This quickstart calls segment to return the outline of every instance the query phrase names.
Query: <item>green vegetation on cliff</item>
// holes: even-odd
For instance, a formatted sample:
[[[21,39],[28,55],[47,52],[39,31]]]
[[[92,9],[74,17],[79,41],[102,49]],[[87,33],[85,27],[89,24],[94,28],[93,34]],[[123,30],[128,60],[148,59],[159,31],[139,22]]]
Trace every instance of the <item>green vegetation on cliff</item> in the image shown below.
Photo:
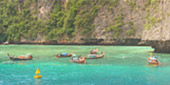
[[[114,36],[115,34],[117,38],[118,37],[120,33],[121,31],[122,33],[122,26],[125,24],[123,20],[124,20],[123,15],[124,14],[120,14],[120,15],[113,19],[115,21],[113,25],[112,25],[107,28],[106,27],[106,31],[114,31],[115,32]]]
[[[17,42],[25,39],[30,41],[37,40],[58,40],[67,39],[69,40],[78,36],[82,36],[89,37],[97,35],[96,33],[100,33],[101,29],[103,34],[99,35],[99,39],[104,33],[104,36],[118,37],[119,37],[121,33],[125,33],[125,36],[131,36],[135,35],[135,30],[139,28],[135,27],[134,20],[129,18],[138,13],[140,8],[138,0],[82,0],[68,0],[67,4],[64,0],[47,0],[49,1],[43,0],[1,0],[0,3],[0,42],[10,41],[11,42]],[[145,6],[142,11],[147,12],[142,16],[145,16],[145,21],[143,28],[150,29],[162,20],[158,17],[160,16],[155,13],[158,11],[158,7],[160,0],[148,0],[142,2],[145,2]],[[152,12],[155,14],[151,14],[152,8],[156,9]],[[165,15],[162,11],[162,17]],[[125,29],[126,32],[124,32],[124,27]],[[108,12],[110,13],[103,13]]]
[[[45,39],[48,40],[56,40],[60,38],[65,35],[69,37],[72,37],[76,35],[76,31],[80,31],[81,34],[91,34],[94,28],[93,21],[98,12],[97,0],[91,3],[91,1],[89,0],[71,0],[67,3],[67,7],[66,8],[62,5],[60,0],[55,0],[52,2],[54,5],[52,8],[50,15],[48,20],[44,20],[38,19],[39,12],[40,11],[36,9],[40,7],[36,7],[38,3],[37,0],[29,0],[25,1],[19,0],[3,0],[1,1],[0,2],[0,37],[1,35],[0,41],[6,41],[6,40],[15,42],[20,41],[21,37],[25,38],[26,39],[30,39],[34,40],[35,37],[36,39],[37,34],[45,35]],[[30,8],[31,6],[35,8],[31,10]],[[90,6],[89,9],[85,7]]]
[[[48,14],[49,18],[45,20],[39,19],[40,8],[39,4],[40,4],[38,0],[26,0],[28,1],[20,0],[1,0],[0,3],[0,42],[9,41],[15,42],[20,41],[21,38],[32,40],[36,39],[38,34],[42,35],[44,36],[46,40],[56,40],[61,39],[61,37],[65,36],[69,38],[75,37],[78,31],[81,35],[83,35],[87,36],[91,35],[94,29],[94,25],[93,22],[98,13],[99,8],[107,4],[110,4],[116,6],[118,5],[118,0],[104,0],[106,1],[100,0],[93,0],[95,1],[87,0],[71,0],[67,3],[65,8],[61,0],[53,0],[53,6],[50,13]]]
[[[21,36],[28,37],[35,37],[38,30],[34,30],[37,29],[38,29],[40,23],[37,19],[37,16],[35,15],[36,16],[30,15],[34,13],[30,13],[33,11],[29,11],[31,10],[29,8],[32,2],[33,3],[37,0],[30,0],[25,2],[17,0],[3,0],[1,1],[0,2],[0,33],[0,39],[1,39],[0,41],[7,41],[5,40],[12,41],[19,41],[21,37]]]

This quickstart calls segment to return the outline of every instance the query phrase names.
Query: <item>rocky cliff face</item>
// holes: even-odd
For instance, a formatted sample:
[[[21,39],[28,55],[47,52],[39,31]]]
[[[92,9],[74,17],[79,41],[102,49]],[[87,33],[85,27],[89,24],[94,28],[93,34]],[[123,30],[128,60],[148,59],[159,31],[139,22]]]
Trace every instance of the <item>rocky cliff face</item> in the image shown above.
[[[40,35],[42,36],[41,38],[39,33],[37,36],[37,38],[33,39],[28,39],[30,38],[24,39],[26,38],[21,38],[21,42],[18,43],[38,43],[57,44],[97,44],[114,45],[112,44],[121,45],[136,45],[140,42],[141,38],[141,35],[143,31],[144,23],[144,19],[145,15],[144,14],[142,14],[146,12],[139,9],[143,9],[145,2],[145,1],[134,1],[129,0],[125,1],[121,0],[120,1],[116,0],[112,0],[114,1],[113,4],[112,4],[108,2],[113,2],[110,0],[105,0],[107,1],[99,0],[100,1],[95,0],[93,1],[92,1],[89,3],[96,1],[98,4],[99,8],[97,14],[92,22],[94,26],[93,31],[90,36],[83,35],[78,32],[76,32],[76,36],[71,38],[71,40],[66,37],[68,36],[62,37],[56,41],[52,40],[46,40],[44,39],[44,35]],[[36,5],[32,5],[30,8],[32,11],[36,9],[39,10],[38,17],[39,20],[47,20],[49,19],[49,15],[53,9],[53,8],[55,4],[53,2],[56,0],[48,0],[50,1],[42,0],[38,0],[37,5],[38,5],[38,9]],[[64,9],[62,10],[66,9],[66,5],[69,5],[69,0],[58,0],[63,7],[64,5]],[[89,10],[91,9],[87,7],[90,5],[86,4],[84,9],[80,7],[80,11],[85,9]],[[120,23],[121,25],[118,31],[115,31],[117,28],[111,27],[114,26],[119,25]],[[134,5],[134,7],[132,7],[131,8],[130,3]],[[104,4],[104,2],[107,4],[101,5],[103,1]],[[142,8],[137,8],[137,6],[139,6]],[[117,22],[114,20],[118,18]],[[115,3],[116,5],[112,5]],[[119,19],[119,17],[121,18],[123,19]],[[114,30],[112,30],[112,28],[114,28]],[[98,2],[102,1],[101,2],[101,3]]]
[[[167,0],[160,0],[157,2],[153,2],[150,6],[146,7],[149,9],[146,12],[146,17],[145,28],[147,29],[143,30],[143,33],[141,39],[145,41],[151,41],[149,42],[151,46],[155,49],[155,52],[168,53],[170,53],[170,48],[169,44],[170,36],[170,31],[169,27],[170,27],[169,23],[170,19],[170,12],[169,8],[170,6],[170,2]]]
[[[170,48],[169,44],[170,36],[170,23],[169,25],[170,19],[170,9],[169,11],[170,1],[168,0],[85,0],[87,1],[79,0],[35,0],[38,2],[31,4],[29,9],[32,11],[37,10],[38,13],[34,13],[31,15],[36,15],[41,22],[44,26],[42,24],[42,30],[45,26],[47,31],[47,29],[53,30],[48,32],[52,38],[48,39],[46,37],[47,33],[43,31],[44,32],[38,32],[33,39],[22,37],[19,43],[32,43],[55,44],[95,44],[118,45],[150,45],[155,48],[155,52],[162,52],[169,53]],[[59,2],[60,6],[57,5]],[[50,25],[48,26],[46,28],[46,25]],[[48,27],[50,26],[53,28]]]

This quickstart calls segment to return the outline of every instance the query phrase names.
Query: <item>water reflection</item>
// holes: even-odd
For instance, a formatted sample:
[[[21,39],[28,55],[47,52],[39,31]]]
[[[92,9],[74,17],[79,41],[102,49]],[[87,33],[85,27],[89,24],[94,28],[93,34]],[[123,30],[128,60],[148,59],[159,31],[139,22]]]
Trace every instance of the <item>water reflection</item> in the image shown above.
[[[35,79],[35,85],[41,85],[41,79]]]

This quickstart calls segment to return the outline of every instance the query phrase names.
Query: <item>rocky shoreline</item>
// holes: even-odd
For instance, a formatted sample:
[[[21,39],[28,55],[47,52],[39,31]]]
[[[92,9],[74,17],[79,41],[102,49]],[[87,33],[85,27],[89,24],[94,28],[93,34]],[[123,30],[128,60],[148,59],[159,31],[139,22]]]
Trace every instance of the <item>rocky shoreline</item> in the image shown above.
[[[116,46],[152,46],[150,47],[154,48],[154,52],[159,53],[170,53],[170,41],[165,41],[151,40],[153,41],[148,40],[134,39],[129,38],[127,39],[118,40],[114,39],[109,41],[107,41],[100,39],[92,39],[84,40],[86,39],[79,41],[81,42],[74,42],[68,41],[70,42],[54,41],[45,41],[43,42],[39,41],[35,41],[19,42],[9,42],[7,43],[6,41],[5,45],[10,44],[27,44],[42,45],[104,45],[108,46],[107,45],[111,46],[115,45]],[[3,45],[2,41],[0,44]]]
[[[117,39],[108,40],[100,39],[90,38],[92,39],[82,39],[78,41],[70,41],[64,40],[60,41],[62,40],[58,41],[27,41],[13,42],[6,42],[0,43],[1,44],[7,44],[5,45],[10,44],[35,44],[50,45],[121,45],[134,46],[138,46],[141,41],[141,39],[128,38],[119,40]],[[142,45],[144,45],[143,43]]]

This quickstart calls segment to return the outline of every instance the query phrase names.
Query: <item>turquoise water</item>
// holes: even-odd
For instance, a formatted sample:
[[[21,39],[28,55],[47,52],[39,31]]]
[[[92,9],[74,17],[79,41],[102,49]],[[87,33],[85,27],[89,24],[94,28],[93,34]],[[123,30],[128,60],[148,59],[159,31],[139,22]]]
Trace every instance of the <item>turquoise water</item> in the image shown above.
[[[153,55],[160,56],[161,65],[156,67],[149,66],[146,60],[148,59],[149,53],[154,50],[150,47],[128,46],[73,46],[41,45],[0,45],[0,85],[22,85],[26,84],[27,85],[105,85],[161,85],[170,85],[170,54],[165,54],[153,53]],[[71,63],[69,58],[61,58],[57,59],[54,55],[61,52],[70,52],[74,51],[78,55],[86,56],[90,50],[94,49],[99,47],[99,51],[103,51],[106,55],[103,59],[91,60],[87,60],[87,64],[79,64]],[[7,56],[7,53],[9,53],[12,55],[24,55],[27,53],[31,53],[34,57],[32,61],[10,61]],[[33,77],[35,74],[36,68],[39,68],[43,77],[44,78],[38,79],[34,79]]]

